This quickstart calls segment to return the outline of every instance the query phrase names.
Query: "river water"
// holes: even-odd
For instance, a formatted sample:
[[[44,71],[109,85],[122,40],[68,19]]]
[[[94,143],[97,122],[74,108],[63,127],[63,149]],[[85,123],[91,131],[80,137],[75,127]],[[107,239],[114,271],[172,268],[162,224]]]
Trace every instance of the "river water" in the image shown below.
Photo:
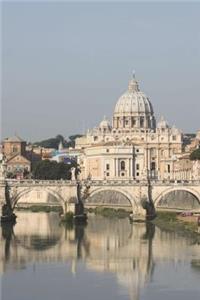
[[[15,227],[1,227],[0,263],[1,279],[1,300],[8,300],[103,300],[163,300],[167,299],[174,300],[200,300],[200,242],[191,238],[180,236],[178,234],[165,232],[152,225],[138,224],[130,224],[128,219],[109,219],[90,215],[87,226],[81,227],[67,228],[59,223],[58,213],[43,213],[17,212],[18,218]]]

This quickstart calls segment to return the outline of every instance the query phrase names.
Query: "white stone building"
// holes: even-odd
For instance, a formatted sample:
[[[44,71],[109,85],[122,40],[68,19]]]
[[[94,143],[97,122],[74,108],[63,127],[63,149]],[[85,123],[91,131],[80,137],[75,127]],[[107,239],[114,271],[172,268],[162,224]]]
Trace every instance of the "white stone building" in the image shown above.
[[[178,154],[182,153],[182,135],[181,131],[174,127],[170,127],[162,116],[156,127],[156,122],[152,104],[146,95],[140,91],[138,83],[134,77],[129,81],[128,89],[118,100],[115,107],[111,124],[105,117],[98,127],[88,131],[86,135],[76,140],[76,149],[78,149],[83,153],[80,157],[80,163],[82,171],[82,178],[90,177],[97,180],[102,179],[134,179],[138,180],[145,179],[149,176],[160,179],[174,179],[174,162]]]

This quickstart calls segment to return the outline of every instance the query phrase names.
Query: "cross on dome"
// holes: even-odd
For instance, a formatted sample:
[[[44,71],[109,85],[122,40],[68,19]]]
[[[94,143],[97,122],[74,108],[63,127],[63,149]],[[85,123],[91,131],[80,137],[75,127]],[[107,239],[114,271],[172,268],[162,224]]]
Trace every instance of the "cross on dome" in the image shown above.
[[[132,72],[132,76],[135,81],[136,78],[136,73],[134,69]]]

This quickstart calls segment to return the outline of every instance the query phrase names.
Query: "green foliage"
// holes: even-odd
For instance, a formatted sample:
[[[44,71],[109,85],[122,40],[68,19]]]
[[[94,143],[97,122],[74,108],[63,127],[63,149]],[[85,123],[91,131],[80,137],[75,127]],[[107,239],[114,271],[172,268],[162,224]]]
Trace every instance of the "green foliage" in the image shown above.
[[[71,178],[71,167],[75,167],[75,162],[72,164],[71,165],[65,164],[62,162],[58,163],[55,161],[54,161],[45,160],[36,162],[33,168],[33,177],[34,179],[47,180],[58,180],[63,179],[70,180]]]
[[[16,207],[16,210],[23,211],[40,212],[48,212],[46,213],[53,212],[59,212],[57,213],[61,214],[63,210],[61,206],[56,206],[40,205],[33,205],[26,207],[21,207],[23,206]]]
[[[69,136],[69,141],[66,141],[64,137],[62,135],[58,134],[56,137],[43,140],[39,142],[34,143],[34,145],[46,148],[51,148],[58,149],[59,143],[62,142],[62,143],[65,148],[74,147],[75,145],[75,139],[82,136],[83,135],[78,134]]]
[[[112,218],[116,217],[120,218],[124,218],[129,217],[130,213],[122,209],[115,209],[107,207],[96,207],[95,209],[89,208],[88,211],[90,213],[94,212],[97,215],[101,215],[105,217]]]
[[[43,140],[39,142],[34,143],[34,145],[46,148],[51,148],[58,149],[59,144],[62,140],[63,143],[64,139],[63,136],[59,135],[58,134],[55,138],[51,138],[44,140]]]
[[[187,235],[191,237],[195,237],[199,234],[195,231],[197,231],[197,224],[193,223],[183,222],[185,221],[180,220],[176,217],[179,215],[175,212],[159,211],[158,213],[157,211],[157,216],[153,223],[163,230],[171,232],[176,232],[182,235]]]
[[[190,160],[200,160],[200,148],[195,150],[190,154]]]
[[[82,135],[78,134],[74,135],[69,136],[69,140],[66,144],[65,146],[68,148],[70,147],[74,148],[75,146],[75,142],[76,138],[82,137]]]
[[[62,217],[61,221],[67,223],[71,224],[73,222],[73,218],[74,214],[72,212],[68,212]]]

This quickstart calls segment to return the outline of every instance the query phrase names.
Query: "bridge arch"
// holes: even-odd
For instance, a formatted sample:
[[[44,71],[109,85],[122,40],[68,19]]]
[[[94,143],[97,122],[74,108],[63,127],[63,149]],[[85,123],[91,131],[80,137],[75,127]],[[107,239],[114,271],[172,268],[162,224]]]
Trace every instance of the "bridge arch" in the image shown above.
[[[179,208],[176,202],[176,205],[174,200],[174,206],[177,206],[177,209],[196,209],[200,210],[200,193],[193,188],[185,187],[171,187],[166,189],[159,194],[154,201],[155,207],[163,207],[167,208],[167,204],[168,200],[167,201],[166,197],[169,196],[169,198],[177,192],[182,192],[182,196],[186,195],[190,196],[188,195],[192,196],[195,201],[194,206],[193,208],[188,201],[188,207],[187,204],[184,208],[184,206],[187,201],[188,200],[182,199],[183,200],[182,202],[179,198],[178,204],[180,204],[180,206]],[[165,198],[166,205],[163,205],[162,201],[164,200]],[[171,208],[173,207],[168,207]]]
[[[122,206],[129,208],[129,206],[132,211],[136,211],[138,208],[138,204],[136,200],[131,194],[124,190],[120,188],[114,187],[115,188],[109,187],[100,187],[93,190],[92,191],[89,196],[85,201],[85,203],[86,205],[90,203],[91,198],[93,198],[99,196],[101,197],[102,196],[107,194],[107,196],[112,194],[113,197],[115,197],[115,195],[121,196],[122,201],[118,200],[120,201],[112,201],[112,198],[110,202],[104,201],[106,202],[102,201],[100,203],[101,206],[109,206],[109,204],[117,207],[124,207]],[[98,201],[95,202],[98,203]],[[94,202],[93,202],[94,204],[96,203]]]
[[[64,212],[65,208],[65,201],[63,197],[56,191],[48,187],[44,187],[43,186],[42,191],[40,187],[28,187],[26,188],[21,189],[23,190],[16,191],[11,199],[12,199],[11,202],[13,210],[20,199],[24,196],[34,191],[37,192],[44,192],[44,191],[53,196],[56,198],[58,203],[60,203],[63,209]]]

